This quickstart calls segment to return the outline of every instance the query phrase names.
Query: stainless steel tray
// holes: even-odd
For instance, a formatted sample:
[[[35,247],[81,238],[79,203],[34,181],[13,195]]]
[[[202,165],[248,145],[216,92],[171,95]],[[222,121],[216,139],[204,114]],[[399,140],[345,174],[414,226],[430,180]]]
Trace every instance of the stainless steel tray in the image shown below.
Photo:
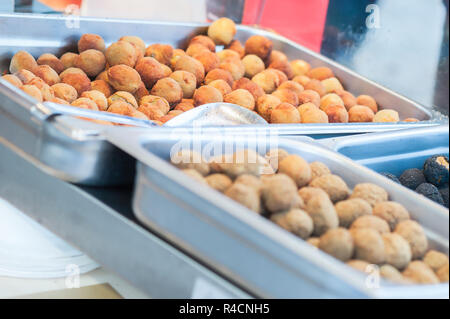
[[[40,162],[42,168],[53,175],[67,181],[84,185],[94,185],[98,186],[128,184],[133,177],[133,160],[106,141],[102,135],[102,126],[85,122],[66,116],[57,116],[50,119],[39,114],[34,101],[15,88],[11,89],[4,83],[0,83],[0,130],[1,136],[12,142]],[[12,55],[19,50],[26,50],[36,57],[43,53],[51,53],[60,54],[69,50],[76,50],[76,42],[83,33],[97,33],[103,36],[107,44],[117,40],[120,36],[130,34],[140,36],[147,43],[163,42],[183,47],[188,39],[194,35],[205,31],[207,26],[203,24],[88,18],[78,17],[76,23],[79,27],[73,27],[73,19],[62,16],[34,15],[26,14],[0,14],[0,70],[7,70]],[[431,112],[416,103],[398,95],[313,52],[278,35],[265,31],[243,26],[238,26],[237,38],[243,40],[254,34],[262,34],[274,41],[274,47],[283,51],[291,58],[302,58],[314,65],[326,65],[332,68],[348,89],[356,94],[365,93],[373,95],[382,106],[397,109],[402,117],[415,117],[425,121],[420,123],[388,124],[328,124],[276,125],[238,126],[230,129],[240,134],[239,130],[252,132],[268,130],[276,134],[292,137],[304,135],[320,138],[368,132],[375,132],[436,125],[438,119],[433,117]]]
[[[383,281],[379,289],[368,288],[365,284],[365,276],[313,247],[221,194],[191,179],[167,162],[172,147],[177,143],[185,143],[189,146],[194,141],[203,146],[209,143],[230,142],[243,148],[249,145],[258,145],[261,154],[274,146],[273,141],[244,136],[198,135],[160,135],[137,129],[131,129],[129,134],[136,137],[129,140],[117,131],[107,131],[108,139],[138,160],[138,173],[136,178],[133,208],[137,218],[155,232],[189,252],[218,271],[225,274],[243,287],[264,297],[289,298],[368,297],[382,298],[386,297],[401,298],[448,297],[448,284],[429,286],[398,286]],[[351,187],[360,182],[370,182],[381,185],[390,193],[392,199],[401,203],[409,210],[413,218],[419,221],[425,228],[432,247],[449,254],[449,215],[446,209],[424,198],[413,196],[401,186],[382,177],[369,169],[359,165],[347,158],[308,140],[296,141],[281,138],[277,141],[279,146],[310,161],[319,160],[327,164],[331,170],[338,173]]]

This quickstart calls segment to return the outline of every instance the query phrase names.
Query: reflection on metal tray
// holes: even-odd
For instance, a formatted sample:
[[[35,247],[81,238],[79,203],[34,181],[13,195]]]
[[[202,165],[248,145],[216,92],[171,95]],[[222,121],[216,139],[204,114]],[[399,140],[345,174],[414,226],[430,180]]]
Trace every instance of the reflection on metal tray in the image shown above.
[[[309,140],[299,141],[277,139],[273,141],[243,136],[202,135],[195,138],[188,136],[151,134],[147,131],[135,129],[131,140],[117,131],[107,131],[108,138],[139,161],[133,203],[133,208],[137,218],[153,230],[229,277],[243,287],[264,297],[322,298],[327,297],[448,297],[448,284],[416,286],[399,286],[384,282],[379,289],[370,289],[365,284],[365,276],[301,240],[258,215],[210,188],[200,184],[183,173],[168,162],[170,151],[175,144],[191,146],[194,142],[204,146],[211,143],[232,143],[233,148],[244,148],[257,145],[261,154],[276,145],[292,153],[300,155],[309,161],[318,160],[328,165],[332,171],[340,175],[352,187],[359,182],[370,182],[381,185],[388,191],[392,200],[402,203],[410,212],[412,217],[422,224],[430,241],[430,246],[449,254],[449,214],[444,208],[419,196],[413,196],[401,186],[384,178],[370,170],[353,162],[347,158]]]

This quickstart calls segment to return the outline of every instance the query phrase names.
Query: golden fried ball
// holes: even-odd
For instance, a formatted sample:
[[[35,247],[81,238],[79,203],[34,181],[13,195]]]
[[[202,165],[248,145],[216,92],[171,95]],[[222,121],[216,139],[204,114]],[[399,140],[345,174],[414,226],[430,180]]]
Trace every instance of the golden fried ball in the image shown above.
[[[264,95],[265,93],[264,91],[259,85],[247,78],[241,78],[233,83],[233,85],[232,89],[235,90],[240,89],[244,89],[250,92],[252,95],[255,101],[260,97]]]
[[[140,112],[144,114],[151,120],[159,120],[167,114],[167,112],[164,112],[162,108],[158,105],[154,103],[150,103],[146,102],[146,103],[139,104],[141,105],[136,109]]]
[[[258,194],[253,188],[243,184],[235,183],[227,189],[224,193],[225,195],[241,204],[251,210],[259,214],[261,209],[260,203],[260,199]]]
[[[373,207],[380,202],[384,202],[388,201],[388,193],[384,189],[377,185],[370,183],[360,183],[355,186],[352,194],[350,198],[360,198],[365,200]]]
[[[137,90],[133,94],[136,99],[136,100],[140,100],[143,97],[150,94],[146,87],[142,80],[141,80],[140,84]]]
[[[174,155],[171,159],[172,164],[181,169],[194,169],[199,172],[203,176],[207,176],[210,171],[209,164],[205,160],[201,154],[195,151],[187,150],[182,150]]]
[[[109,84],[115,89],[119,91],[124,91],[132,93],[136,92],[140,86],[141,82],[141,78],[138,72],[134,69],[126,65],[115,65],[108,69],[107,73],[108,77]]]
[[[296,76],[291,80],[298,83],[304,87],[311,79],[305,75],[298,75]]]
[[[209,37],[204,35],[197,35],[190,40],[189,45],[194,44],[198,44],[202,45],[212,52],[215,52],[215,44],[213,40]]]
[[[30,85],[34,85],[35,86],[40,90],[44,101],[50,101],[54,99],[55,97],[53,89],[45,82],[41,79],[38,77],[36,77],[29,82]]]
[[[99,91],[93,90],[89,91],[86,91],[82,93],[81,97],[91,99],[97,106],[100,111],[106,111],[108,108],[108,104],[107,99],[103,93]]]
[[[116,101],[109,106],[107,111],[111,113],[117,114],[125,116],[138,118],[141,119],[148,120],[147,116],[141,112],[137,110],[130,104],[126,102],[122,101]]]
[[[18,51],[12,58],[10,64],[9,70],[11,74],[13,74],[23,69],[27,70],[34,73],[34,72],[38,65],[36,61],[32,55],[25,51]]]
[[[362,199],[356,198],[354,199],[350,199],[342,201],[336,203],[335,208],[339,218],[339,225],[342,227],[349,228],[354,222],[354,221],[363,216],[370,215],[372,214],[372,208],[369,203]]]
[[[268,72],[274,73],[277,77],[280,85],[285,82],[289,80],[288,79],[285,73],[277,69],[271,68],[270,69],[266,69],[267,73]]]
[[[145,53],[146,46],[145,43],[140,37],[134,36],[124,36],[120,38],[119,41],[125,41],[136,46],[142,53],[142,54],[146,54]]]
[[[354,247],[353,238],[351,234],[347,229],[343,228],[334,228],[336,229],[331,229],[322,235],[320,237],[319,249],[344,262],[349,260],[353,257]]]
[[[385,250],[383,238],[379,232],[373,229],[367,228],[357,228],[349,230],[353,238],[354,244],[355,249],[354,258],[366,261],[372,264],[381,264],[385,262]]]
[[[311,178],[311,170],[308,162],[301,157],[297,155],[289,155],[283,159],[279,164],[278,171],[287,175],[291,177],[296,183],[298,188],[305,186],[310,182]]]
[[[272,51],[269,57],[266,62],[267,65],[269,65],[274,62],[288,62],[288,59],[286,55],[282,52],[278,50],[272,50]]]
[[[353,106],[357,105],[356,99],[354,95],[351,93],[342,89],[343,90],[335,90],[334,93],[336,93],[342,100],[347,111],[349,111]]]
[[[73,73],[69,73],[67,74],[61,78],[62,82],[70,85],[76,89],[79,96],[85,91],[87,91],[91,90],[91,82],[89,78],[84,74]]]
[[[373,208],[373,213],[374,215],[383,219],[389,224],[391,231],[394,231],[398,223],[405,220],[408,220],[410,217],[409,213],[404,206],[396,202],[390,201],[385,202],[380,202],[376,204]]]
[[[402,284],[409,284],[412,282],[411,281],[407,279],[394,267],[388,264],[387,264],[380,266],[379,271],[380,275],[385,279],[395,283]]]
[[[288,231],[294,234],[303,239],[306,239],[312,234],[314,225],[312,220],[310,216],[304,211],[300,209],[291,209],[290,211],[284,212],[274,214],[270,217],[271,221]]]
[[[449,264],[449,259],[447,255],[441,252],[435,250],[431,250],[426,253],[426,254],[423,259],[424,262],[435,272],[436,272],[441,268]]]
[[[314,228],[313,235],[318,236],[325,234],[328,230],[337,228],[339,224],[338,217],[333,205],[330,200],[322,195],[314,196],[310,198],[306,205],[306,210],[312,219],[314,224]]]
[[[389,226],[386,221],[376,216],[372,215],[365,215],[359,217],[352,223],[350,228],[352,229],[363,228],[368,228],[373,229],[377,231],[381,234],[387,233],[391,232]]]
[[[361,95],[356,98],[356,104],[361,105],[367,106],[368,107],[375,113],[377,113],[378,109],[378,106],[376,100],[372,97],[368,95]]]
[[[349,122],[373,122],[375,114],[373,112],[370,108],[365,106],[360,105],[356,105],[352,107],[351,107],[349,111],[348,110],[349,118]]]
[[[228,49],[225,49],[216,53],[220,61],[221,62],[225,62],[229,61],[232,62],[239,61],[241,60],[239,55],[236,51]]]
[[[130,67],[135,67],[138,58],[137,53],[135,47],[130,43],[126,41],[119,41],[110,45],[105,52],[106,60],[109,66],[113,66],[122,64],[126,65]]]
[[[312,180],[309,186],[323,189],[329,196],[333,203],[347,199],[350,193],[350,191],[347,185],[344,180],[340,177],[332,174],[327,174],[329,175],[324,175]]]
[[[231,19],[225,18],[220,18],[212,23],[209,27],[207,32],[209,37],[213,40],[215,44],[220,45],[228,45],[232,41],[234,36],[236,33],[236,28],[235,24]]]
[[[201,44],[197,44],[193,43],[195,44],[190,44],[186,50],[186,54],[192,57],[195,55],[200,55],[206,52],[212,53],[210,50]]]
[[[269,176],[264,180],[263,187],[261,192],[262,198],[264,205],[269,212],[274,213],[290,210],[293,202],[296,197],[298,197],[297,191],[297,187],[294,181],[288,176],[284,174],[278,174]]]
[[[92,49],[83,51],[75,60],[74,63],[75,67],[82,69],[87,75],[91,77],[95,77],[99,74],[105,69],[106,63],[106,59],[103,53],[100,51]]]
[[[98,35],[94,34],[83,34],[78,42],[78,49],[79,53],[81,53],[87,50],[92,49],[98,50],[102,52],[106,51],[105,50],[105,43],[102,37]]]
[[[245,44],[245,50],[247,55],[249,54],[253,54],[258,56],[259,57],[263,60],[267,59],[270,55],[272,51],[273,45],[272,41],[263,36],[257,35],[255,35],[248,38]]]
[[[149,57],[144,57],[137,62],[135,69],[139,74],[141,78],[144,83],[149,89],[152,88],[155,83],[159,80],[165,77],[165,71],[162,64],[159,63],[156,59]]]
[[[327,114],[329,123],[348,123],[349,116],[347,111],[344,106],[340,105],[331,105],[327,107],[326,107],[324,111]]]
[[[189,72],[195,75],[196,77],[197,82],[197,86],[198,86],[203,82],[205,75],[205,71],[203,66],[200,62],[193,58],[187,55],[183,55],[185,56],[180,56],[180,58],[176,61],[174,69],[174,71],[181,70]]]
[[[1,77],[1,78],[6,81],[15,86],[19,88],[23,85],[22,81],[16,76],[15,75],[7,74]]]
[[[334,93],[330,93],[323,96],[320,101],[320,109],[324,111],[325,111],[326,108],[333,105],[340,105],[345,108],[342,99],[336,94]]]
[[[71,103],[78,98],[78,94],[76,90],[76,89],[69,85],[64,83],[56,83],[58,84],[54,84],[51,88],[54,90],[55,97],[66,101],[70,103]]]
[[[261,115],[268,123],[270,121],[270,117],[272,110],[282,103],[279,98],[276,97],[272,95],[267,95],[267,94],[258,98],[256,104],[256,110],[260,116]]]
[[[211,103],[223,102],[223,97],[219,90],[218,90],[211,86],[206,85],[201,87],[196,90],[193,97],[195,106]]]
[[[35,75],[39,77],[43,80],[49,85],[51,86],[55,84],[60,82],[61,80],[59,76],[50,66],[46,65],[39,65],[35,70]]]
[[[212,70],[219,67],[220,62],[219,59],[216,54],[207,50],[204,52],[198,54],[192,55],[192,57],[201,62],[203,66],[206,73],[207,73]]]
[[[60,57],[60,60],[63,65],[64,69],[65,70],[69,68],[75,67],[75,61],[78,57],[78,54],[70,52],[67,52]]]
[[[91,82],[91,86],[92,90],[94,90],[102,92],[105,96],[107,98],[111,96],[112,93],[113,95],[113,90],[111,86],[106,82],[102,80],[96,80]]]
[[[375,115],[373,119],[373,122],[386,122],[395,123],[400,121],[398,112],[394,110],[388,109],[383,109],[385,110],[378,111]]]
[[[182,100],[183,96],[183,91],[178,82],[171,78],[165,78],[158,80],[151,90],[152,95],[160,96],[164,98],[168,101],[170,105],[174,105],[178,103]]]
[[[293,91],[288,89],[281,89],[279,88],[273,92],[272,95],[275,96],[281,100],[279,101],[285,102],[283,103],[288,103],[296,107],[299,103],[299,99],[297,94]]]
[[[117,91],[108,98],[108,105],[112,105],[115,102],[120,101],[125,102],[129,104],[135,108],[137,108],[138,105],[136,100],[134,96],[130,93],[125,91]]]
[[[195,75],[189,72],[180,70],[181,71],[176,71],[171,74],[170,77],[171,78],[177,82],[181,88],[183,93],[183,98],[191,98],[193,95],[196,88],[196,79]]]
[[[235,61],[231,60],[227,60],[225,61],[224,61],[219,64],[219,68],[222,69],[229,71],[232,76],[233,80],[238,80],[244,76],[245,72],[245,67],[242,62],[242,61],[239,60]]]
[[[439,284],[440,280],[428,265],[421,261],[412,261],[403,272],[403,276],[411,280],[415,283],[422,284]]]
[[[310,110],[317,111],[319,110],[317,106],[314,104],[310,102],[306,102],[308,103],[301,104],[297,109],[302,119],[302,121],[303,123],[304,115],[307,111],[312,111]]]
[[[291,66],[292,69],[295,76],[299,76],[304,75],[311,69],[310,64],[303,60],[298,59],[290,62]]]
[[[242,59],[245,55],[245,49],[241,42],[238,40],[233,40],[226,46],[226,50],[227,49],[234,51],[238,53],[240,58]]]
[[[39,65],[47,65],[51,67],[56,73],[60,74],[65,68],[62,62],[55,55],[48,53],[44,53],[46,54],[43,54],[38,58],[37,63]]]
[[[36,77],[33,73],[27,70],[23,69],[13,74],[24,84],[27,84]]]
[[[188,111],[194,108],[195,106],[193,104],[184,102],[180,102],[175,106],[174,110],[176,110],[184,112]]]
[[[412,257],[411,249],[408,242],[404,238],[399,235],[395,233],[386,233],[381,235],[384,242],[386,262],[391,265],[400,270],[404,269],[410,262]]]
[[[301,117],[301,122],[304,123],[328,123],[328,117],[326,113],[319,109],[313,109],[305,111]]]
[[[224,80],[231,88],[232,86],[234,81],[232,76],[230,72],[229,71],[217,68],[218,69],[214,69],[209,72],[208,73],[205,78],[205,84],[208,85],[213,81],[218,80]]]
[[[93,101],[92,100],[87,98],[81,97],[72,102],[71,105],[77,107],[86,109],[91,110],[97,111],[99,110],[97,104]]]
[[[326,79],[321,81],[325,89],[325,91],[328,95],[328,93],[333,93],[343,91],[343,87],[339,80],[337,78],[333,77]]]
[[[228,176],[224,174],[216,173],[217,174],[212,174],[207,176],[205,179],[209,186],[216,190],[220,192],[223,192],[231,186],[233,182],[232,181]]]
[[[275,91],[281,83],[279,78],[276,73],[272,72],[269,70],[263,70],[263,71],[255,75],[252,79],[252,81],[259,85],[265,92],[267,94],[269,94]]]
[[[299,195],[303,200],[306,205],[312,197],[320,196],[324,198],[324,200],[329,200],[329,197],[327,193],[321,189],[319,188],[312,187],[306,186],[308,187],[302,187],[298,192]]]
[[[23,85],[21,88],[22,92],[23,91],[40,102],[43,102],[43,97],[41,92],[36,86],[32,85]]]
[[[296,108],[292,105],[287,103],[281,103],[272,110],[270,116],[270,123],[300,123],[301,121],[300,115]]]
[[[412,259],[418,259],[422,258],[425,254],[428,248],[428,241],[424,231],[422,227],[416,222],[412,220],[406,220],[397,224],[396,229],[395,227],[395,232],[404,238],[409,244],[411,248],[412,254]]]
[[[262,181],[257,177],[253,175],[247,174],[244,174],[240,175],[236,178],[235,183],[239,183],[251,187],[256,190],[258,194],[261,192],[263,185]]]
[[[330,68],[326,67],[317,67],[309,70],[306,74],[309,78],[314,79],[321,81],[335,76],[333,72]]]
[[[281,83],[278,89],[285,89],[289,90],[293,92],[299,97],[302,92],[304,91],[304,87],[300,84],[294,81],[290,81],[292,80]],[[299,104],[300,100],[298,100],[298,102]]]
[[[237,89],[223,97],[223,101],[227,103],[235,104],[241,106],[250,110],[253,110],[255,107],[255,101],[252,94],[248,91],[244,89]]]
[[[284,73],[288,79],[292,79],[294,77],[294,73],[291,66],[287,60],[276,60],[272,62],[271,62],[268,68],[271,69],[276,69]]]
[[[174,49],[172,57],[170,63],[170,67],[173,69],[175,66],[176,61],[182,56],[187,54],[186,53],[186,52],[181,49]]]
[[[305,89],[304,91],[299,94],[299,105],[301,105],[307,103],[312,103],[318,107],[320,106],[321,99],[319,94],[316,92],[312,90],[309,90]]]
[[[159,96],[152,95],[149,95],[142,97],[139,102],[139,105],[145,105],[143,104],[151,105],[155,105],[162,111],[164,115],[168,113],[170,110],[170,106],[168,101],[164,98]]]
[[[209,82],[208,86],[214,87],[215,88],[221,92],[222,96],[224,96],[232,91],[232,89],[228,84],[227,82],[221,79],[217,79],[219,80],[216,80]]]
[[[327,94],[324,86],[321,81],[314,79],[309,80],[304,86],[305,90],[311,90],[317,92],[321,97]]]
[[[153,44],[149,46],[148,46],[146,50],[145,51],[145,57],[151,57],[155,59],[162,64],[166,65],[170,65],[171,60],[173,56],[173,52],[174,50],[172,46],[167,44]]]

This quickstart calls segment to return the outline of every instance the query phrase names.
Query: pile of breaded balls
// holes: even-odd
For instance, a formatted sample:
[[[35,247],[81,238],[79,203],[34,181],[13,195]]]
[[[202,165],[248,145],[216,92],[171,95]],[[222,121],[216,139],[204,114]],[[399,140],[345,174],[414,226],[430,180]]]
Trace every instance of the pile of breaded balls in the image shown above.
[[[258,214],[269,219],[286,230],[352,267],[365,272],[370,270],[369,265],[378,265],[381,277],[400,284],[436,284],[449,281],[449,260],[446,254],[430,248],[425,231],[419,223],[410,218],[408,210],[401,204],[390,200],[387,191],[380,186],[370,183],[359,183],[351,190],[342,178],[332,173],[325,163],[316,161],[309,163],[301,157],[281,149],[272,149],[264,157],[251,150],[245,149],[230,155],[205,159],[199,153],[189,150],[182,150],[171,158],[171,162],[189,176],[200,182],[211,187]]]
[[[49,53],[43,54],[36,60],[28,52],[20,51],[13,56],[10,66],[10,74],[4,75],[3,79],[18,87],[39,101],[49,101],[97,111],[104,111],[153,121],[162,124],[180,114],[203,104],[218,102],[233,103],[256,112],[270,123],[336,123],[359,122],[400,122],[397,111],[389,109],[380,110],[374,98],[368,95],[355,96],[346,90],[329,67],[311,67],[309,63],[300,59],[289,61],[284,53],[273,49],[272,41],[261,35],[250,36],[243,46],[240,41],[233,39],[237,29],[233,21],[227,18],[220,18],[210,25],[206,35],[197,35],[191,39],[186,50],[176,49],[167,44],[153,44],[147,47],[141,38],[134,36],[124,36],[106,48],[103,37],[93,34],[83,34],[78,43],[78,53],[67,52],[59,58]],[[224,46],[223,50],[216,52],[216,46]],[[409,118],[402,121],[417,121],[417,119]]]

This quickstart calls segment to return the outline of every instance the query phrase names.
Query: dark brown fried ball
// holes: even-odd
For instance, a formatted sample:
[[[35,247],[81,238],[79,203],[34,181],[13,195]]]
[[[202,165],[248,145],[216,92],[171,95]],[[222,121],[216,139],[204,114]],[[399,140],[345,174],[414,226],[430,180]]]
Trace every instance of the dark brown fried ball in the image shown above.
[[[270,118],[270,123],[300,123],[301,121],[300,115],[296,108],[292,105],[287,103],[281,103],[281,104],[274,108],[271,113]]]
[[[151,94],[162,97],[166,99],[170,105],[174,105],[178,103],[182,100],[183,96],[183,91],[178,82],[171,78],[165,78],[158,80],[151,90]]]
[[[264,91],[259,85],[252,81],[247,78],[241,78],[233,83],[233,85],[232,89],[235,90],[240,89],[244,89],[250,92],[252,95],[255,101],[260,97],[264,95],[265,93]]]
[[[75,60],[77,59],[78,55],[78,54],[70,52],[67,52],[61,56],[60,60],[64,67],[64,71],[65,70],[69,68],[75,67]]]
[[[193,97],[194,99],[195,106],[197,106],[210,103],[223,102],[223,97],[219,90],[218,90],[213,87],[206,85],[201,87],[196,90]]]
[[[254,99],[252,94],[247,90],[243,89],[237,89],[223,97],[223,101],[227,103],[235,104],[246,108],[252,111],[255,107],[255,99]]]
[[[159,80],[165,77],[164,69],[162,65],[156,59],[149,57],[144,57],[137,62],[135,69],[139,74],[142,80],[148,89],[152,88],[155,83]]]
[[[183,92],[183,98],[191,98],[196,88],[196,79],[195,75],[189,72],[181,70],[173,72],[170,76],[170,78],[171,78],[177,82],[180,86]]]
[[[224,96],[232,91],[232,89],[227,83],[227,82],[221,79],[217,79],[219,80],[210,81],[208,85],[213,87],[220,91],[223,97]]]
[[[218,69],[214,69],[209,72],[208,73],[205,78],[205,84],[208,85],[213,81],[218,80],[224,80],[231,88],[232,86],[234,81],[232,76],[230,72],[229,71],[217,68]]]
[[[214,52],[215,52],[215,44],[213,40],[209,37],[204,35],[197,35],[190,40],[189,45],[194,44],[199,44],[207,48],[209,51]]]
[[[274,60],[276,61],[271,62],[269,66],[269,68],[276,69],[282,72],[286,75],[289,80],[293,78],[294,77],[294,73],[291,66],[288,61],[278,60]]]
[[[298,96],[294,91],[286,89],[281,89],[279,88],[273,92],[272,95],[277,97],[278,98],[283,102],[288,103],[294,106],[298,106],[299,102],[299,100]]]
[[[33,79],[36,77],[33,73],[27,70],[23,69],[13,74],[15,75],[15,76],[20,79],[20,80],[23,84],[27,84]]]
[[[38,65],[36,61],[32,55],[25,51],[18,51],[12,58],[10,64],[9,70],[11,74],[13,74],[23,69],[27,70],[34,73],[34,72]]]
[[[374,117],[375,115],[371,109],[369,107],[360,105],[356,105],[352,107],[351,107],[349,111],[348,110],[349,118],[349,122],[373,122]]]
[[[89,77],[95,77],[99,74],[105,69],[106,63],[106,59],[103,53],[100,51],[91,49],[81,52],[74,62],[75,67],[82,69]]]
[[[226,18],[220,18],[213,22],[208,28],[208,36],[213,40],[215,44],[220,45],[228,45],[232,41],[234,36],[236,33],[236,28],[235,24],[232,19]]]
[[[314,79],[321,81],[326,79],[329,78],[334,77],[334,73],[333,72],[330,68],[326,67],[315,67],[317,68],[310,69],[306,74],[309,78]]]
[[[238,40],[234,40],[230,42],[230,44],[225,48],[231,50],[232,50],[238,53],[241,59],[245,56],[245,49],[241,42]]]
[[[56,83],[58,84],[54,84],[51,88],[54,90],[55,97],[66,101],[70,103],[71,103],[78,98],[78,94],[75,88],[65,83]]]
[[[203,66],[200,62],[193,58],[187,55],[183,55],[185,56],[182,56],[177,60],[175,64],[174,71],[181,70],[189,72],[195,75],[196,77],[197,82],[197,86],[199,86],[203,81],[205,77],[205,71]]]
[[[43,99],[41,91],[36,86],[32,85],[23,85],[21,88],[22,92],[23,91],[40,102],[43,102]]]
[[[272,51],[273,45],[272,41],[271,41],[263,36],[257,35],[256,35],[249,37],[245,44],[245,48],[246,54],[254,54],[261,58],[263,60],[267,59],[270,55]]]
[[[83,34],[78,42],[78,49],[79,53],[90,49],[94,49],[103,52],[105,51],[105,43],[102,37],[98,35],[94,34]]]
[[[145,52],[146,47],[145,43],[140,37],[134,36],[124,36],[120,38],[119,41],[125,41],[130,43],[134,45],[139,48],[139,50],[143,53],[141,54],[145,54]]]
[[[126,65],[115,65],[108,69],[107,73],[108,77],[109,84],[115,89],[119,91],[126,91],[132,93],[136,92],[139,87],[141,83],[141,78],[138,72],[134,69]]]
[[[262,95],[256,102],[256,110],[260,116],[261,115],[268,123],[270,121],[270,117],[272,110],[282,103],[278,98],[272,95]]]
[[[59,74],[65,69],[65,68],[62,62],[55,55],[48,53],[44,54],[42,54],[38,59],[37,61],[38,65],[47,65],[49,66]]]
[[[207,73],[212,70],[219,67],[220,62],[219,59],[216,54],[208,50],[205,50],[207,51],[197,54],[193,55],[192,57],[201,62],[203,66],[206,73]]]
[[[6,81],[15,86],[19,88],[23,85],[22,81],[16,76],[15,75],[7,74],[1,77],[1,78]]]
[[[155,59],[159,62],[166,65],[170,65],[171,60],[173,56],[173,51],[174,51],[172,46],[167,44],[153,44],[146,48],[145,55],[147,57],[151,57]]]
[[[122,64],[126,65],[130,67],[135,67],[137,61],[138,55],[137,57],[136,47],[130,43],[126,41],[119,41],[110,45],[107,49],[105,54],[109,67],[117,65]]]

